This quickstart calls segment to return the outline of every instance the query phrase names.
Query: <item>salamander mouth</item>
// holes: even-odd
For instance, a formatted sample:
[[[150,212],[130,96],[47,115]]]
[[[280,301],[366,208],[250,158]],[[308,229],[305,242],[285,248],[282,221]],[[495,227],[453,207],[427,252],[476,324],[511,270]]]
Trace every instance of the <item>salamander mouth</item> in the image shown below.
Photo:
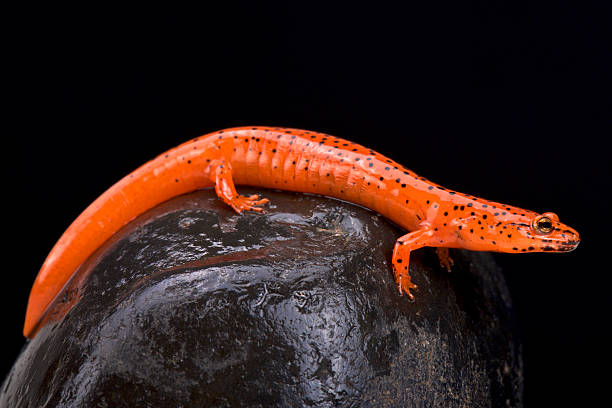
[[[558,243],[554,246],[546,246],[541,249],[544,251],[565,252],[567,252],[574,251],[580,242],[581,241],[577,240],[575,241],[570,241],[560,242]]]

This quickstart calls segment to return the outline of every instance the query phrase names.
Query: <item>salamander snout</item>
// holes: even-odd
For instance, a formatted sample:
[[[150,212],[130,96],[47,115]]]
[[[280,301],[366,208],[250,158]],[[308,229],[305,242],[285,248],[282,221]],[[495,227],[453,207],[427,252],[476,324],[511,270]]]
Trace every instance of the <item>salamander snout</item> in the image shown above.
[[[534,217],[531,224],[532,239],[537,242],[536,248],[540,251],[549,252],[568,252],[574,250],[578,245],[580,241],[580,237],[577,231],[567,225],[560,223],[557,215],[549,212]]]

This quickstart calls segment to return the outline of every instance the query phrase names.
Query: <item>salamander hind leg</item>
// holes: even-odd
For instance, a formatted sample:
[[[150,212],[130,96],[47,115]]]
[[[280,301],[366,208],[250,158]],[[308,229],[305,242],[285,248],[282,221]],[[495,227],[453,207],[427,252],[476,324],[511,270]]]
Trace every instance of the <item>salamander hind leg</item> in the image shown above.
[[[415,299],[410,290],[417,290],[417,285],[412,282],[409,272],[409,260],[411,251],[422,247],[428,244],[433,233],[429,227],[409,233],[403,236],[397,240],[394,249],[392,259],[392,267],[400,295],[404,293],[411,299]]]
[[[233,180],[231,166],[229,162],[224,160],[217,160],[211,164],[211,178],[215,183],[215,189],[217,196],[234,209],[238,213],[245,211],[250,211],[263,212],[264,210],[260,206],[269,202],[267,198],[262,198],[258,195],[244,196],[237,193]]]

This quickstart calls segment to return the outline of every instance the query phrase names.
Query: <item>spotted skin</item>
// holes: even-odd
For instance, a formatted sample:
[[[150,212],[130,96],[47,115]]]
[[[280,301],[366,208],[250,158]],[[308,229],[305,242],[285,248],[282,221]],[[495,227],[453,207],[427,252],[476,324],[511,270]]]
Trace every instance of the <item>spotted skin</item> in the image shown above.
[[[35,281],[29,299],[24,328],[25,337],[33,336],[46,310],[79,266],[101,245],[128,222],[149,209],[173,197],[206,187],[214,186],[218,196],[236,211],[261,211],[268,200],[257,195],[243,197],[236,192],[235,184],[247,185],[325,195],[356,203],[378,212],[410,232],[398,239],[393,252],[392,267],[399,291],[413,298],[411,291],[417,288],[409,274],[409,258],[411,251],[422,247],[459,248],[481,251],[516,252],[565,252],[573,250],[579,242],[578,232],[560,223],[554,213],[540,214],[453,191],[431,182],[392,160],[368,148],[330,135],[297,129],[258,127],[242,127],[218,131],[188,141],[150,161],[123,178],[93,202],[70,226],[60,238],[46,259]],[[545,215],[547,221],[543,224],[549,232],[541,234],[534,226],[534,220]],[[442,263],[449,269],[452,261],[446,252],[441,258]]]

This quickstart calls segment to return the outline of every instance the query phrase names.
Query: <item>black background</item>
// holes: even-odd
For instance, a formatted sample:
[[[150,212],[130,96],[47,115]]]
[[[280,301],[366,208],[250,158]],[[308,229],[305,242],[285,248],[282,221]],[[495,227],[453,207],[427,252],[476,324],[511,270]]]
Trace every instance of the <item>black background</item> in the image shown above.
[[[7,130],[4,135],[5,193],[8,245],[4,253],[4,349],[1,374],[7,373],[24,343],[21,333],[27,297],[38,268],[61,233],[84,208],[114,182],[150,158],[190,138],[225,127],[245,125],[287,126],[325,132],[364,144],[396,160],[429,179],[456,190],[542,212],[553,211],[582,234],[581,247],[569,254],[496,255],[512,292],[524,341],[525,405],[593,403],[609,382],[611,310],[609,252],[610,168],[611,103],[609,11],[601,6],[564,2],[491,1],[394,7],[378,3],[316,6],[310,2],[259,5],[235,3],[190,9],[60,9],[12,10],[5,15],[6,46],[3,56]]]

